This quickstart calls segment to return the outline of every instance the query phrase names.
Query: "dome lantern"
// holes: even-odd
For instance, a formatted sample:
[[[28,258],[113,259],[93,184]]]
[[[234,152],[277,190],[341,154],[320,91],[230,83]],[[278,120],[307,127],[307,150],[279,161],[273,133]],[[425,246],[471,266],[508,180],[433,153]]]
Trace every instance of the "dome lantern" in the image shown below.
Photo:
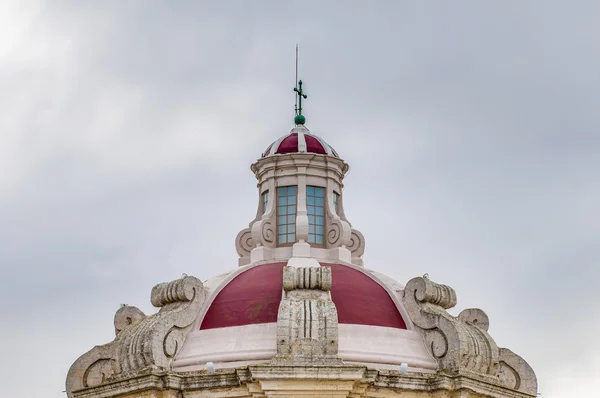
[[[305,266],[318,266],[319,261],[334,261],[363,266],[364,238],[361,232],[353,228],[343,212],[343,180],[349,168],[334,149],[321,138],[312,134],[304,124],[306,119],[302,114],[302,100],[307,98],[302,87],[303,81],[299,80],[294,90],[297,94],[295,120],[296,126],[286,135],[273,142],[251,167],[258,181],[258,200],[256,216],[249,226],[238,233],[236,243],[240,266],[274,260],[286,260],[290,266],[301,263]]]

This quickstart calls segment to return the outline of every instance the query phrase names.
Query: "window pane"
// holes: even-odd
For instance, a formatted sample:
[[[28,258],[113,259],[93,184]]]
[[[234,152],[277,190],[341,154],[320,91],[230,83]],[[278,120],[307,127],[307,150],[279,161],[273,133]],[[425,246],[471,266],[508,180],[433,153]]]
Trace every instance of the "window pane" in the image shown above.
[[[278,210],[279,215],[284,215],[287,213],[287,209],[286,206],[280,206],[279,205]]]
[[[323,244],[324,242],[324,237],[322,236],[316,236],[316,243],[319,244]]]
[[[278,228],[278,232],[281,236],[281,234],[285,234],[287,233],[286,226],[284,225],[280,225]]]
[[[309,234],[314,234],[315,232],[315,226],[313,225],[309,225]]]
[[[288,242],[291,243],[295,242],[296,240],[296,235],[294,234],[288,234]]]
[[[315,237],[315,235],[313,234],[309,234],[308,237],[308,243],[314,243],[316,242]]]
[[[316,226],[315,231],[316,234],[323,235],[324,233],[324,227],[322,226]]]
[[[313,224],[314,226],[315,222],[315,216],[308,215],[310,216],[308,216],[309,224]]]
[[[287,195],[287,187],[279,187],[278,190],[278,192],[280,196],[284,196]]]
[[[317,207],[316,210],[316,215],[320,215],[320,216],[324,215],[324,208],[322,207]]]
[[[315,189],[314,187],[315,196],[322,197],[324,196],[324,189],[320,187],[316,187]]]
[[[316,219],[316,224],[319,225],[324,225],[323,220],[324,222],[324,217],[322,216],[317,216]]]
[[[315,188],[311,186],[307,186],[307,195],[311,195],[314,196],[315,190]]]
[[[310,215],[315,215],[315,207],[313,206],[307,206],[307,214]]]
[[[283,234],[285,235],[279,235],[279,243],[287,243],[287,235]]]
[[[325,205],[324,204],[324,200],[321,196],[320,198],[316,198],[315,200],[315,204],[321,206]]]
[[[288,196],[288,205],[292,205],[296,204],[296,197],[295,195],[293,196]]]
[[[282,216],[277,217],[279,218],[278,224],[281,225],[287,224],[287,217],[284,215]]]
[[[288,225],[287,228],[287,232],[290,233],[294,233],[296,232],[296,228],[295,225]]]
[[[295,217],[296,219],[295,215],[288,215],[287,218],[287,223],[290,224],[295,224]]]
[[[291,187],[287,187],[287,195],[289,196],[293,195],[295,196],[297,191],[297,187],[295,186],[289,186]]]
[[[295,214],[296,212],[296,206],[288,206],[287,209],[287,214]]]
[[[307,204],[310,205],[314,205],[315,203],[315,198],[313,197],[307,197]]]
[[[287,205],[287,197],[283,196],[280,196],[278,199],[278,204],[281,205]]]

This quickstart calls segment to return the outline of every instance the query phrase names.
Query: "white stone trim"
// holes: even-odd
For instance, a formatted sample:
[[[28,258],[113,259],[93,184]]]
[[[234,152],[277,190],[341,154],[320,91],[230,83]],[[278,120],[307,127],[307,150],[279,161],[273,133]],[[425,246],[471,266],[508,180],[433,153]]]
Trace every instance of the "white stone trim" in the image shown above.
[[[437,362],[427,351],[423,339],[422,334],[416,331],[378,326],[349,324],[338,324],[338,356],[345,361],[367,364],[378,368],[382,365],[394,365],[398,366],[403,362],[414,368],[425,369],[432,371],[437,370]]]
[[[222,368],[238,367],[242,364],[261,363],[267,362],[277,354],[277,323],[266,323],[204,330],[193,330],[188,336],[188,340],[172,363],[172,369],[181,371],[203,370],[207,362],[212,362]],[[419,332],[409,330],[375,326],[348,324],[338,324],[339,344],[338,356],[346,362],[355,363],[377,368],[397,369],[402,362],[409,364],[409,371],[436,372],[437,362],[427,353],[422,336]]]
[[[281,143],[288,135],[284,135],[278,139],[272,144],[271,149],[268,156],[270,156],[275,155]]]
[[[298,152],[305,153],[307,152],[307,145],[306,141],[305,134],[304,132],[298,132],[297,137],[298,135]]]
[[[241,361],[261,361],[270,360],[277,352],[277,323],[258,324],[201,330],[193,330],[188,336],[188,340],[184,344],[181,351],[172,362],[172,367],[175,371],[184,368],[188,370],[194,370],[201,369],[207,362],[220,363],[237,363]]]
[[[317,139],[324,149],[328,155],[333,156],[333,153],[330,146],[321,138],[315,135],[311,135],[316,139]]]

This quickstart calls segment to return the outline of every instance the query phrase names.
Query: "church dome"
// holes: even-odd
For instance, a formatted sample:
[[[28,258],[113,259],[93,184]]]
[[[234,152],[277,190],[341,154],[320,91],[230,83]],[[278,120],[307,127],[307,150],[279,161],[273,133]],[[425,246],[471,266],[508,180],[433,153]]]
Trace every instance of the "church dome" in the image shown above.
[[[304,125],[306,119],[301,112],[301,100],[306,97],[299,82],[294,91],[299,95],[294,129],[270,145],[251,168],[257,180],[256,211],[253,220],[236,235],[235,246],[239,258],[237,268],[204,281],[185,274],[178,280],[159,284],[152,289],[151,302],[159,311],[148,316],[136,307],[124,305],[115,314],[114,325],[116,338],[110,343],[92,348],[72,365],[67,378],[68,398],[131,396],[154,389],[170,396],[186,395],[224,397],[361,396],[394,396],[405,394],[422,397],[463,394],[465,387],[482,397],[518,397],[535,397],[537,384],[534,372],[525,361],[508,349],[499,348],[488,333],[489,319],[481,309],[469,308],[454,316],[445,311],[456,305],[456,294],[451,287],[433,282],[426,276],[413,278],[404,285],[391,278],[364,267],[365,237],[349,221],[344,210],[344,179],[350,167],[324,140],[312,134]],[[393,255],[397,249],[391,246],[388,254]]]
[[[313,134],[303,125],[299,125],[292,129],[290,133],[281,137],[266,148],[262,155],[262,158],[278,154],[297,153],[313,153],[333,156],[334,157],[339,158],[339,156],[333,148],[321,138]]]
[[[201,370],[209,360],[222,368],[236,367],[270,360],[277,355],[278,326],[282,327],[280,308],[286,294],[285,281],[281,278],[288,261],[274,262],[243,266],[228,274],[217,277],[205,282],[204,286],[211,290],[205,302],[205,308],[200,313],[180,352],[172,363],[173,368],[182,371]],[[349,264],[320,262],[319,266],[331,269],[331,285],[328,293],[335,306],[337,314],[337,342],[339,346],[338,355],[345,363],[354,363],[384,369],[397,369],[403,361],[408,364],[412,371],[433,372],[437,369],[437,363],[426,350],[420,334],[416,331],[395,290],[403,288],[399,283],[362,267]],[[305,322],[316,322],[316,319],[305,319]]]

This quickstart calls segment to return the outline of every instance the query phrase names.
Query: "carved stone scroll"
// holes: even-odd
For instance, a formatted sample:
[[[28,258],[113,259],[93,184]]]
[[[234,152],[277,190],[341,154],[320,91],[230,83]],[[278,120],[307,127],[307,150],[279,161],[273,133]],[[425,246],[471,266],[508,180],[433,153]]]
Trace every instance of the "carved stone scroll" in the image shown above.
[[[497,345],[484,329],[463,322],[447,313],[445,309],[452,308],[456,303],[456,295],[453,289],[448,286],[437,284],[425,278],[418,277],[409,281],[405,288],[403,302],[415,325],[423,330],[426,342],[432,354],[437,359],[441,369],[457,372],[463,369],[487,375],[496,373],[499,363],[499,355]]]
[[[194,277],[185,276],[175,281],[157,285],[152,289],[151,301],[154,306],[162,308],[158,313],[146,316],[135,307],[124,306],[115,313],[115,330],[117,335],[114,341],[105,345],[96,347],[82,356],[72,365],[67,378],[67,393],[69,397],[73,396],[72,392],[83,388],[96,386],[103,383],[109,378],[147,368],[168,369],[172,358],[177,354],[198,313],[205,298],[205,291],[201,281]]]
[[[115,314],[114,319],[115,335],[118,335],[122,330],[131,325],[136,324],[146,317],[144,313],[136,307],[132,306],[123,305]]]
[[[197,315],[205,295],[202,283],[195,277],[187,276],[181,279],[168,283],[159,284],[152,289],[152,305],[163,308],[156,314],[146,318],[134,328],[129,328],[123,331],[117,351],[117,360],[121,372],[128,372],[150,366],[156,366],[162,368],[168,368],[170,361],[179,350],[185,337]]]
[[[537,391],[537,379],[533,370],[529,364],[519,356],[506,348],[500,348],[500,364],[497,376],[498,380],[503,386],[532,395],[536,395]]]
[[[352,228],[351,231],[350,243],[348,247],[352,254],[352,258],[360,258],[364,255],[365,249],[365,239],[363,235],[359,230]]]
[[[451,315],[445,310],[456,305],[456,293],[451,287],[435,283],[424,277],[418,277],[410,280],[404,289],[403,302],[415,326],[423,332],[426,344],[432,355],[437,359],[440,370],[456,373],[467,371],[481,375],[485,378],[495,379],[504,386],[526,393],[536,395],[537,383],[535,375],[527,363],[509,350],[498,348],[491,336],[487,333],[489,326],[488,316],[481,309],[465,309],[457,318]]]
[[[246,257],[250,256],[250,253],[253,247],[254,247],[252,237],[252,233],[250,228],[245,228],[239,232],[235,240],[236,250],[240,257]]]

